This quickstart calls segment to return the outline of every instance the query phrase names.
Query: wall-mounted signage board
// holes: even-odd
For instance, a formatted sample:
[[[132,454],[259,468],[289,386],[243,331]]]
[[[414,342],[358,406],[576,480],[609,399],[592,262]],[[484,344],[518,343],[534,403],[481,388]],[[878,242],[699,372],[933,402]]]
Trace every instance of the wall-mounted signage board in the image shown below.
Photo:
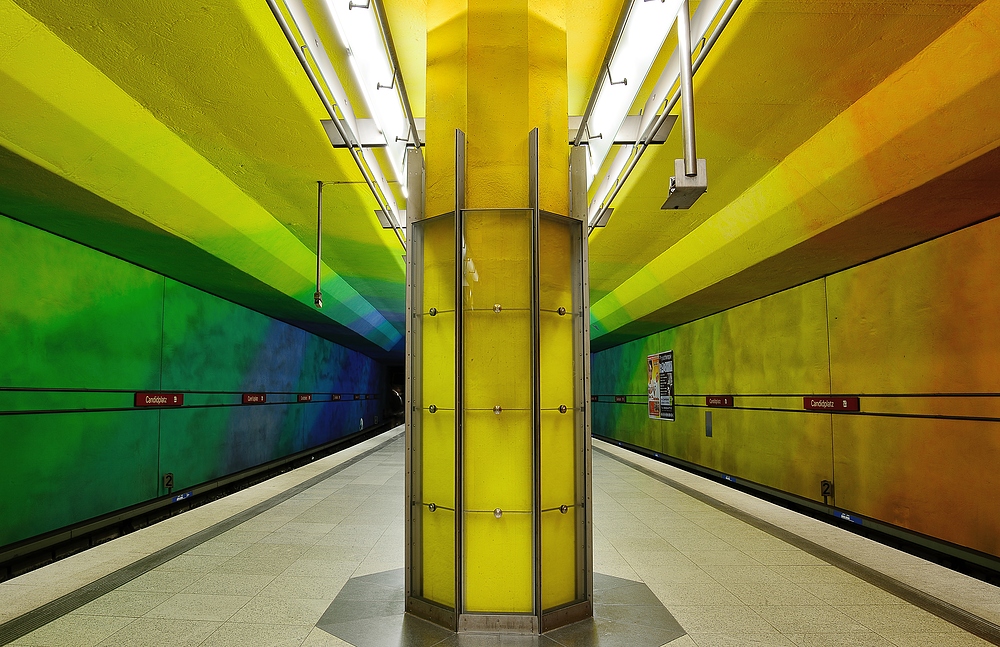
[[[648,413],[650,418],[671,421],[675,421],[673,352],[671,350],[647,356]]]
[[[837,411],[856,412],[860,411],[860,399],[856,397],[832,396],[808,396],[803,398],[803,406],[805,410],[812,411]]]
[[[715,395],[715,396],[706,396],[706,406],[720,408],[730,408],[734,407],[734,400],[733,396],[723,396]]]
[[[134,407],[178,407],[183,406],[184,400],[184,394],[180,393],[136,392],[134,398]]]
[[[266,393],[243,393],[242,396],[242,404],[261,404],[266,403]]]

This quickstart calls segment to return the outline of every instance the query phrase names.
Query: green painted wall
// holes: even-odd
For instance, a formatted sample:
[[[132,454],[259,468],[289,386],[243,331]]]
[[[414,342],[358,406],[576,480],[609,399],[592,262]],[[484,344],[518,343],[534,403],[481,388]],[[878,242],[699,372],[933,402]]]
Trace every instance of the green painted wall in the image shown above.
[[[83,246],[0,216],[0,493],[4,501],[0,522],[0,547],[162,495],[161,474],[173,472],[175,491],[335,439],[373,424],[382,416],[382,399],[353,400],[353,394],[383,394],[385,369],[372,359],[294,327]],[[184,409],[134,410],[133,392],[143,390],[185,391]],[[342,402],[295,403],[297,393],[345,394]],[[267,405],[240,406],[242,392],[268,392]]]
[[[626,442],[819,502],[822,479],[834,481],[834,504],[839,508],[1000,557],[1000,521],[992,495],[1000,486],[1000,345],[1000,295],[994,280],[1000,273],[1000,219],[995,219],[798,287],[672,329],[596,353],[593,357],[594,433]],[[649,420],[646,408],[646,355],[672,349],[675,357],[676,422]],[[861,397],[860,415],[804,412],[803,396],[822,394],[856,395]],[[706,395],[735,395],[736,409],[713,409],[713,436],[705,436]],[[612,395],[629,395],[629,404],[615,404]]]

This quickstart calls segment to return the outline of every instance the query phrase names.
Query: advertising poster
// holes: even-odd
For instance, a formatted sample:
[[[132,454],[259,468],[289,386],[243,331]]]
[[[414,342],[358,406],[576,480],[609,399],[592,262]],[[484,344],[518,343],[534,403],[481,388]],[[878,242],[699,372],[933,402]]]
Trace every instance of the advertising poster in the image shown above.
[[[674,399],[673,350],[647,356],[648,408],[649,417],[655,419],[674,421]]]

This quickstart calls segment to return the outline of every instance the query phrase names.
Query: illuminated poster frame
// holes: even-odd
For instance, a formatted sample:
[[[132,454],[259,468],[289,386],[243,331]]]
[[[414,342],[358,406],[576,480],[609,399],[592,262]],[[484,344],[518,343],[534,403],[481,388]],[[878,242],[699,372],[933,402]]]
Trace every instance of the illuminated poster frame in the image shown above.
[[[663,352],[647,356],[647,374],[648,414],[651,419],[675,421],[674,387],[673,350]]]

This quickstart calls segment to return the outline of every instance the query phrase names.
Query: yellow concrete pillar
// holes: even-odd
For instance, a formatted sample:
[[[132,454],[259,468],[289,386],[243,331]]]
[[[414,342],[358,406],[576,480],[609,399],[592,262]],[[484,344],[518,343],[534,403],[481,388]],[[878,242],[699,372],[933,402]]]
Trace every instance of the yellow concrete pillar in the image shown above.
[[[540,3],[523,0],[428,0],[425,190],[422,211],[410,207],[409,256],[410,391],[407,609],[457,629],[544,629],[590,615],[589,444],[587,426],[586,346],[585,237],[582,221],[570,218],[565,0]],[[537,128],[537,202],[532,198],[529,177],[529,133]],[[465,133],[464,165],[456,166],[456,129]],[[461,176],[465,186],[456,225],[456,182]]]
[[[540,179],[541,209],[568,215],[568,106],[566,52],[566,0],[531,2],[527,0],[428,0],[426,142],[427,189],[425,214],[431,216],[454,209],[455,173],[454,140],[456,128],[468,134],[466,206],[470,209],[528,207],[528,131],[538,127],[540,138]]]

